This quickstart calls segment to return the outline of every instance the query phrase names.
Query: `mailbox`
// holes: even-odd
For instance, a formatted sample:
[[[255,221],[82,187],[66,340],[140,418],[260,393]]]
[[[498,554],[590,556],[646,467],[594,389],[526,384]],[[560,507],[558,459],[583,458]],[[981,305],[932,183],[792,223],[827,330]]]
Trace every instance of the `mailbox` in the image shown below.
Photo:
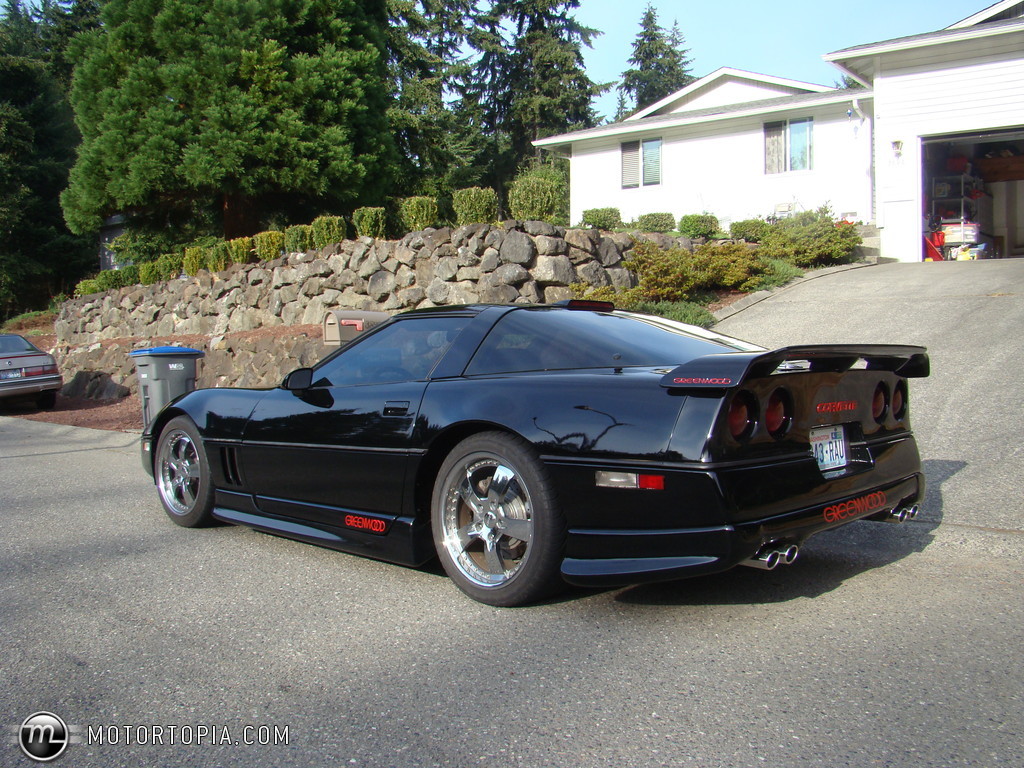
[[[329,310],[326,314],[323,321],[323,343],[328,346],[343,346],[365,331],[383,323],[391,317],[387,312],[351,310]]]

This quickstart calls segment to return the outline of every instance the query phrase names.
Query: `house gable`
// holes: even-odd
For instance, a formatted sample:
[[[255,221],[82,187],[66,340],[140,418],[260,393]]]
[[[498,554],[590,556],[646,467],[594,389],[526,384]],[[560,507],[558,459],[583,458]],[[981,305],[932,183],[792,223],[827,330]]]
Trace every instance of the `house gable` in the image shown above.
[[[631,115],[626,122],[662,115],[674,114],[781,97],[830,91],[829,87],[749,72],[732,68],[724,67],[692,83],[688,86]]]
[[[948,30],[968,28],[980,24],[1006,20],[1024,16],[1024,3],[1020,0],[1001,0],[1001,1],[946,28]]]

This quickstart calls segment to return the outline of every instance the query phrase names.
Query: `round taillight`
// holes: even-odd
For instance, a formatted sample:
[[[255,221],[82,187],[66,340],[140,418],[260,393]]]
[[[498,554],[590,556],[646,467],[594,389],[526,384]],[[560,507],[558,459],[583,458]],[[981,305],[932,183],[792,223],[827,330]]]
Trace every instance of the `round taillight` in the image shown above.
[[[783,436],[789,428],[792,418],[792,402],[788,392],[784,389],[778,387],[769,398],[764,417],[765,427],[772,436],[778,438]]]
[[[880,382],[876,388],[872,402],[872,416],[877,423],[882,423],[887,413],[889,404],[889,395],[888,390],[885,384]]]
[[[729,431],[733,438],[737,440],[745,440],[753,433],[756,423],[756,403],[753,397],[749,392],[741,391],[734,396],[730,404],[727,418]]]
[[[893,415],[897,420],[901,420],[906,416],[907,410],[908,400],[906,382],[901,380],[897,385],[893,393],[891,407]]]

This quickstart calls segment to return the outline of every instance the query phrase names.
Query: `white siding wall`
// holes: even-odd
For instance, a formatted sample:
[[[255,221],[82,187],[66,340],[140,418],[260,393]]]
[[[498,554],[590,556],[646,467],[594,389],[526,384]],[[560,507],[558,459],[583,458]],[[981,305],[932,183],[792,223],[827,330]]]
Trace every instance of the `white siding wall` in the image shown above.
[[[882,228],[882,255],[906,261],[921,260],[923,196],[920,137],[1024,126],[1024,33],[999,38],[938,46],[882,56],[874,85],[878,223]],[[902,142],[902,151],[898,156],[893,147],[893,141]]]
[[[617,207],[626,221],[645,213],[670,212],[676,217],[689,213],[712,212],[724,222],[769,215],[777,204],[793,203],[797,210],[812,209],[828,202],[837,214],[849,212],[862,221],[872,221],[870,164],[871,143],[869,122],[847,116],[848,103],[777,116],[770,119],[814,117],[814,167],[812,171],[777,174],[764,174],[763,120],[751,118],[671,129],[629,138],[663,138],[662,184],[622,190],[620,180],[620,140],[606,139],[576,143],[571,164],[571,223],[580,223],[584,209]]]

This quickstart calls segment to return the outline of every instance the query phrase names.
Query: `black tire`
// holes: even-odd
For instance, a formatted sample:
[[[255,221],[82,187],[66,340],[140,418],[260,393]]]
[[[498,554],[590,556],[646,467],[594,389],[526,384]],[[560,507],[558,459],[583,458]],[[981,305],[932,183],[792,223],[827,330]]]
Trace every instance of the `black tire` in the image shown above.
[[[496,606],[518,606],[544,598],[565,587],[560,572],[567,529],[550,482],[532,447],[521,438],[498,432],[489,432],[471,436],[457,445],[443,463],[436,478],[432,501],[432,525],[436,551],[447,574],[462,591],[479,602]]]
[[[196,426],[188,416],[179,416],[168,422],[160,434],[154,456],[154,476],[161,502],[168,515],[175,523],[184,527],[202,527],[215,523],[212,514],[214,495],[209,463]]]
[[[56,404],[57,390],[48,390],[38,394],[36,400],[37,408],[44,410],[49,410],[54,408]]]

